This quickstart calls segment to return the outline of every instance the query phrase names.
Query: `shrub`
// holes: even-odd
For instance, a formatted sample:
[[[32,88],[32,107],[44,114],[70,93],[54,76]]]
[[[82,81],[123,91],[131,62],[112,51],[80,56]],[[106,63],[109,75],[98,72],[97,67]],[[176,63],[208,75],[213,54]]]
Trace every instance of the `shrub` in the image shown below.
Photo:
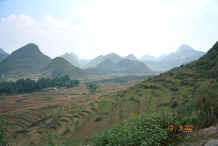
[[[88,83],[86,84],[87,88],[89,91],[89,92],[93,94],[94,93],[95,93],[98,87],[96,83],[92,82],[94,83]]]
[[[173,101],[173,103],[171,105],[172,108],[176,108],[178,105],[177,101]]]
[[[148,146],[169,146],[169,142],[173,142],[171,141],[174,140],[177,135],[177,133],[172,132],[172,133],[168,131],[168,125],[169,123],[173,123],[173,118],[166,117],[164,118],[159,115],[158,115],[152,114],[154,115],[144,115],[135,117],[127,121],[121,123],[117,125],[113,128],[112,129],[103,131],[102,133],[98,135],[94,135],[91,139],[90,144],[97,146],[113,145],[114,146],[131,146],[135,145]]]
[[[100,117],[97,117],[95,120],[95,122],[98,122],[102,120],[104,118]]]
[[[2,120],[0,120],[0,145],[3,146],[7,146],[7,142],[6,138],[7,134],[6,123]]]

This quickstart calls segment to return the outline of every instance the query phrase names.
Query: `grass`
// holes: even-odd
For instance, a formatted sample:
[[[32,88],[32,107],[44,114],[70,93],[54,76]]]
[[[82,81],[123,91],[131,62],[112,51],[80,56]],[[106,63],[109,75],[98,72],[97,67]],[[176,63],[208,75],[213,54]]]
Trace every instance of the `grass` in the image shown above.
[[[52,97],[41,97],[41,99],[39,100],[47,102],[52,100],[54,98]]]
[[[18,143],[21,145],[32,145],[47,144],[48,139],[42,137],[49,135],[44,135],[45,133],[50,132],[54,133],[59,137],[61,137],[61,143],[67,141],[69,137],[73,138],[76,145],[82,141],[84,141],[91,132],[88,133],[83,129],[92,122],[94,126],[103,122],[109,119],[100,115],[98,108],[102,106],[106,103],[107,107],[106,112],[111,110],[109,100],[104,103],[103,99],[111,95],[111,93],[124,89],[132,85],[133,84],[125,84],[121,85],[116,83],[100,83],[99,85],[98,92],[92,95],[87,94],[88,92],[85,85],[81,83],[80,87],[76,87],[67,89],[63,89],[51,92],[49,91],[37,92],[25,94],[13,95],[6,97],[0,101],[0,106],[3,107],[6,105],[4,109],[2,114],[0,108],[0,118],[4,119],[8,121],[7,127],[9,130],[9,134],[15,136],[8,141],[13,142]],[[97,118],[97,122],[95,121]],[[97,116],[98,118],[94,117]]]

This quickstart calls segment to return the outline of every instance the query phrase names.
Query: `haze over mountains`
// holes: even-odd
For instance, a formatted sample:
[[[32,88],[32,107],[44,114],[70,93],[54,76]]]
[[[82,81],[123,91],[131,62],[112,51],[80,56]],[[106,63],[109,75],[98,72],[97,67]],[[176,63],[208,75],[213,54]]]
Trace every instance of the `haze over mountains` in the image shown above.
[[[181,45],[176,51],[169,54],[163,55],[159,57],[149,56],[151,55],[145,55],[139,59],[132,54],[127,55],[129,56],[123,57],[122,57],[114,53],[112,53],[105,55],[101,55],[93,59],[88,62],[87,60],[86,64],[81,68],[98,68],[98,65],[108,59],[112,62],[110,63],[116,63],[122,60],[122,59],[126,59],[143,62],[146,66],[155,71],[160,72],[166,71],[179,66],[193,61],[198,59],[206,53],[204,52],[195,50],[191,47],[187,45]],[[71,61],[69,60],[71,62],[76,62],[72,60],[77,60],[78,63],[79,61],[77,58],[79,57],[74,54],[74,55],[67,54],[71,56],[72,57],[65,57],[65,59],[71,58]],[[106,62],[102,64],[109,64],[109,61],[106,61]],[[71,63],[74,65],[76,65],[76,63]],[[100,67],[101,69],[102,71],[102,67]],[[109,65],[113,66],[112,64]]]
[[[153,73],[153,71],[149,68],[142,62],[136,59],[137,58],[133,55],[130,55],[126,57],[122,57],[114,53],[112,53],[105,55],[101,55],[92,60],[85,66],[88,71],[97,73],[106,74],[111,74],[109,73],[116,74],[136,74],[149,73]]]
[[[84,69],[82,70],[78,68],[86,64],[88,60],[82,60],[76,55],[72,53],[71,54],[67,53],[60,57],[58,57],[52,60],[52,59],[42,53],[37,45],[32,43],[30,43],[18,49],[11,54],[4,60],[0,64],[0,76],[7,77],[25,77],[32,74],[39,76],[54,77],[66,75],[73,77],[80,76],[92,74],[108,74],[113,73],[118,74],[122,73],[122,74],[145,73],[151,73],[152,71],[143,63],[136,60],[132,60],[121,57],[114,53],[109,54],[104,56],[100,56],[90,61],[86,66],[91,68],[93,65],[93,69]]]
[[[94,68],[88,69],[86,70],[89,70],[93,72],[105,74],[110,74],[108,73],[117,74],[115,73],[122,74],[150,74],[154,73],[151,69],[147,67],[144,63],[136,60],[132,60],[123,58],[119,61],[114,61],[110,59],[106,59],[100,63]]]
[[[72,65],[80,67],[84,69],[85,69],[86,73],[99,74],[112,74],[110,73],[117,74],[128,74],[147,73],[152,73],[151,69],[150,69],[143,63],[139,60],[132,54],[129,55],[125,57],[122,57],[114,53],[112,53],[102,56],[104,55],[101,55],[89,61],[90,62],[86,61],[86,63],[82,64],[81,61],[78,56],[73,53],[67,53],[61,56],[62,57],[69,61]]]
[[[2,49],[0,47],[0,62],[6,58],[7,58],[8,54],[9,53],[7,53]]]
[[[0,56],[3,61],[0,64],[0,75],[7,76],[15,76],[31,74],[37,74],[54,77],[61,75],[77,76],[87,74],[85,75],[94,74],[151,74],[155,71],[165,71],[170,69],[196,60],[206,53],[203,52],[194,50],[194,49],[187,45],[183,45],[177,49],[177,51],[164,56],[156,58],[152,56],[146,55],[139,59],[132,54],[124,57],[119,56],[118,54],[112,53],[105,55],[101,55],[91,60],[80,59],[76,54],[72,53],[66,53],[63,55],[52,60],[52,59],[42,53],[37,45],[30,43],[13,52],[13,53],[9,55],[2,50],[0,50]]]
[[[166,71],[179,66],[193,61],[198,59],[206,53],[204,52],[195,50],[191,47],[187,45],[181,45],[175,52],[165,55],[161,56],[157,58],[156,58],[152,56],[146,55],[141,58],[141,60],[154,70],[159,71]]]
[[[93,68],[97,67],[97,65],[104,61],[108,59],[114,63],[116,63],[122,60],[122,58],[118,55],[114,53],[109,53],[111,54],[103,55],[105,56],[101,55],[91,60],[85,67],[86,68]]]
[[[127,58],[125,59],[134,60],[138,60],[136,56],[134,54],[130,54],[124,58]]]
[[[67,53],[63,54],[62,56],[59,56],[65,59],[73,65],[80,68],[84,68],[85,65],[88,64],[89,60],[85,59],[83,59],[79,58],[76,54],[72,53]]]
[[[59,57],[61,57],[68,61],[69,62],[73,65],[79,67],[80,66],[79,62],[79,58],[76,54],[72,53],[66,53],[63,55]]]

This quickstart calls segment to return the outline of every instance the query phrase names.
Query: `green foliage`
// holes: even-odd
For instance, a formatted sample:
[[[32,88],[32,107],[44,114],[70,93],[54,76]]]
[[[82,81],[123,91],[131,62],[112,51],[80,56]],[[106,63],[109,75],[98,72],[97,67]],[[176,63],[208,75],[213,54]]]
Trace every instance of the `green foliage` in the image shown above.
[[[16,88],[16,91],[19,93],[29,93],[34,91],[37,90],[37,84],[34,80],[26,79],[27,80],[23,79],[19,79],[21,80],[17,80],[15,84]]]
[[[127,121],[125,121],[117,125],[113,128],[112,129],[103,131],[101,134],[95,135],[91,138],[91,142],[90,143],[95,146],[103,146],[107,145],[120,146],[131,146],[135,145],[148,146],[169,146],[171,142],[176,140],[177,139],[179,134],[175,132],[169,132],[168,129],[168,124],[173,123],[175,123],[175,119],[172,115],[164,116],[162,116],[153,114],[151,115],[143,115],[135,117]]]
[[[41,78],[37,81],[36,81],[29,79],[21,79],[14,82],[8,81],[10,82],[4,81],[6,82],[0,82],[0,95],[7,94],[24,93],[29,93],[40,90],[40,89],[52,87],[65,87],[69,88],[80,85],[78,80],[72,80],[68,77],[70,76],[64,76],[62,77],[57,77],[53,79],[45,78]]]
[[[87,88],[91,94],[95,93],[96,92],[98,87],[96,83],[92,82],[86,84]]]
[[[215,84],[208,86],[208,88],[204,93],[202,97],[195,103],[198,111],[197,115],[198,115],[200,127],[207,127],[213,124],[217,121],[218,121],[218,93],[217,91],[218,87],[218,83],[215,83]],[[207,96],[204,97],[205,93]],[[205,98],[206,97],[208,98]]]
[[[118,77],[110,79],[106,79],[98,81],[96,82],[105,83],[111,83],[109,82],[116,83],[126,83],[130,81],[137,80],[144,80],[148,78],[150,76],[140,76],[128,75],[130,76]]]
[[[50,146],[60,146],[61,144],[58,140],[58,136],[54,133],[50,132],[43,137],[45,138],[44,141],[43,145]]]
[[[171,105],[172,108],[176,108],[178,105],[177,101],[173,101],[173,103]]]
[[[174,92],[178,91],[178,88],[174,87],[170,88],[170,90]]]
[[[0,145],[3,146],[7,146],[7,143],[6,138],[7,134],[6,123],[2,120],[0,120]]]
[[[103,118],[102,117],[98,117],[94,120],[97,122],[101,121]]]
[[[204,77],[213,78],[215,77],[218,78],[218,74],[216,74],[218,71],[217,67],[218,63],[217,65],[218,59],[218,42],[216,42],[216,44],[209,50],[207,54],[202,57],[197,61],[191,64],[187,65],[189,67],[193,69],[194,68],[197,72],[197,73],[202,74],[204,75],[200,77]]]

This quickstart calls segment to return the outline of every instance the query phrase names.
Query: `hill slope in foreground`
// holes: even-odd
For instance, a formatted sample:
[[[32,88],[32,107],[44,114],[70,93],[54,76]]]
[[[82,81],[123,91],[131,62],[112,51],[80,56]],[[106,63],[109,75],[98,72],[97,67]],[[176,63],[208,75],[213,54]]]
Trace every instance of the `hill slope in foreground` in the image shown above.
[[[207,127],[217,122],[218,116],[218,41],[207,54],[194,62],[172,70],[155,77],[151,78],[128,89],[114,94],[103,97],[101,99],[98,106],[99,112],[102,112],[102,119],[109,119],[107,124],[103,122],[98,124],[110,125],[117,117],[117,121],[129,120],[117,125],[111,129],[98,134],[91,139],[91,143],[94,145],[165,145],[174,145],[185,140],[178,138],[182,135],[184,137],[183,133],[176,130],[171,133],[167,128],[169,124],[174,124],[176,128],[179,125],[192,125],[195,130]],[[104,115],[108,113],[108,117]]]
[[[151,145],[178,145],[176,144],[185,140],[178,137],[185,137],[183,132],[179,132],[178,125],[192,125],[196,131],[201,128],[205,128],[212,125],[217,122],[218,116],[218,41],[208,52],[205,56],[194,62],[174,69],[168,72],[155,77],[151,78],[128,89],[115,94],[108,97],[104,97],[103,100],[115,104],[111,110],[114,111],[113,116],[117,112],[121,119],[130,119],[117,125],[111,129],[98,134],[92,138],[91,143],[95,145]],[[173,124],[175,128],[173,132],[170,132],[167,128],[169,124]],[[140,115],[133,118],[131,115]]]
[[[42,107],[38,110],[29,108],[24,112],[18,111],[14,113],[6,114],[2,114],[0,118],[7,119],[10,123],[9,129],[16,129],[13,127],[19,127],[14,135],[16,140],[25,144],[39,145],[54,144],[76,145],[87,144],[96,146],[111,145],[119,145],[124,146],[128,145],[163,146],[176,145],[183,142],[186,134],[178,130],[177,125],[192,125],[194,129],[193,133],[199,129],[209,127],[218,121],[218,41],[207,54],[196,61],[149,79],[123,90],[110,93],[100,94],[96,96],[82,94],[73,99],[85,100],[78,102],[85,103],[81,105],[71,101],[70,96],[73,92],[68,95],[63,91],[56,91],[51,95],[45,92],[42,96],[46,96],[45,101],[50,96],[58,95],[59,94],[65,97],[57,100],[62,100],[67,99],[61,106],[56,106],[50,103],[49,107]],[[168,124],[172,124],[176,127],[172,132],[168,130]],[[28,100],[27,96],[33,97],[30,95],[24,95],[23,100]],[[23,101],[16,101],[21,105]],[[10,100],[14,99],[11,96]],[[34,93],[38,95],[41,93]],[[74,89],[68,89],[73,91]]]

